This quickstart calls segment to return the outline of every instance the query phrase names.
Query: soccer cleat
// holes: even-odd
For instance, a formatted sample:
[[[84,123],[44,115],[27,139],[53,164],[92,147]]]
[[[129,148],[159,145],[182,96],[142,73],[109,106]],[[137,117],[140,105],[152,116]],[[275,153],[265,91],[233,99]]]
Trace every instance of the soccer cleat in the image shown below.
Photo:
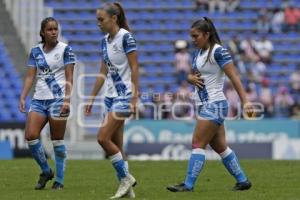
[[[44,172],[40,174],[40,177],[36,186],[35,185],[35,190],[41,190],[45,188],[46,184],[48,181],[53,179],[54,175],[53,171],[50,169],[51,170],[47,173],[44,173]]]
[[[186,187],[187,186],[183,183],[175,185],[167,186],[167,190],[171,191],[172,192],[193,192],[193,188],[190,189]]]
[[[123,198],[135,198],[135,193],[133,189],[133,188],[132,186],[124,196],[121,197]]]
[[[134,177],[130,174],[124,178],[121,179],[120,184],[117,191],[115,195],[110,198],[111,199],[117,199],[122,197],[126,195],[126,194],[130,189],[130,188],[135,186],[136,185],[136,181]]]
[[[56,181],[55,181],[52,186],[52,189],[57,190],[62,190],[64,187],[64,185]]]
[[[252,185],[250,181],[248,180],[246,180],[246,181],[238,183],[236,183],[236,184],[233,188],[232,190],[235,191],[247,190],[251,188]]]

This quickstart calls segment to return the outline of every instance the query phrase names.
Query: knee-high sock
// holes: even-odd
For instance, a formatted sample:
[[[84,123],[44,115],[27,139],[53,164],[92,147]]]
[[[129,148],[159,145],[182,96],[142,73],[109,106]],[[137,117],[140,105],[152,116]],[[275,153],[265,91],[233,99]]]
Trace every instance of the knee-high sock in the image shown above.
[[[119,152],[109,157],[110,161],[111,159],[112,164],[116,171],[118,178],[122,179],[123,178],[124,178],[129,174],[128,169],[125,164],[125,160],[124,162],[121,152]]]
[[[47,162],[47,161],[44,150],[39,139],[34,140],[28,141],[29,148],[31,151],[33,157],[36,161],[40,167],[43,173],[48,173],[50,170],[50,168]]]
[[[224,152],[220,153],[220,155],[222,159],[223,163],[230,174],[234,176],[237,182],[243,182],[247,180],[247,178],[244,172],[241,167],[237,157],[233,151],[228,147],[227,148]]]
[[[64,144],[64,140],[52,140],[55,155],[56,173],[56,181],[62,184],[64,183],[64,174],[66,162],[66,148]]]
[[[205,161],[205,150],[203,149],[197,148],[192,150],[192,153],[188,164],[188,168],[186,177],[185,182],[184,182],[187,188],[192,189],[204,165]]]
[[[129,168],[128,161],[124,161],[125,168],[127,172],[129,172]],[[117,172],[116,175],[119,181],[121,180],[121,178]]]

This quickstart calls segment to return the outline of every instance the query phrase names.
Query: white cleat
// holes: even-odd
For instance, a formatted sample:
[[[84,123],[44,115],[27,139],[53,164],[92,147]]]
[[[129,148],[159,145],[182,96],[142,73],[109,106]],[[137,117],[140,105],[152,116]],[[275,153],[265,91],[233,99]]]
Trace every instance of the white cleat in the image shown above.
[[[111,199],[117,199],[122,197],[126,195],[133,186],[135,186],[136,182],[135,178],[130,174],[128,176],[122,179],[121,178],[120,184],[117,191],[115,195],[110,198]]]
[[[122,198],[135,198],[135,193],[132,186],[131,188],[130,186],[130,189],[128,191]]]

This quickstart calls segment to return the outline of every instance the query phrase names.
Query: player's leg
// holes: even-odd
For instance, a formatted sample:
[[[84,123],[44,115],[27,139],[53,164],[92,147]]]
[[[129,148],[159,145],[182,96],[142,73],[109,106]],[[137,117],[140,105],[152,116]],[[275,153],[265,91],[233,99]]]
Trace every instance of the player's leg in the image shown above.
[[[213,122],[208,120],[198,120],[194,131],[192,142],[192,151],[191,156],[188,163],[188,167],[186,177],[184,183],[178,185],[168,186],[167,189],[173,192],[177,192],[192,191],[195,183],[204,165],[205,161],[205,148],[210,141],[211,139],[214,135],[219,126]]]
[[[128,172],[128,164],[125,153],[123,149],[123,142],[124,126],[124,122],[116,131],[112,136],[112,142],[117,146],[121,153],[125,164],[125,168],[127,169]],[[121,180],[121,178],[118,172],[117,174],[118,180]]]
[[[60,117],[60,110],[62,106],[63,102],[63,99],[55,99],[57,100],[53,100],[49,101],[48,109],[49,113],[48,112],[48,117],[50,128],[51,139],[53,146],[55,157],[56,173],[56,177],[55,181],[52,186],[52,189],[63,189],[64,185],[64,173],[66,166],[66,147],[64,142],[64,138],[66,127],[67,121],[67,117]]]
[[[131,186],[135,185],[136,183],[135,179],[129,173],[125,166],[125,162],[122,155],[121,151],[117,145],[112,141],[112,139],[117,130],[124,125],[124,119],[120,119],[116,117],[116,113],[112,112],[109,112],[106,116],[105,122],[105,126],[101,127],[98,134],[98,141],[108,156],[112,163],[112,164],[121,180],[121,182],[117,192],[112,198],[119,198],[123,196],[127,193]]]
[[[124,129],[124,124],[115,132],[117,133],[113,134],[112,141],[117,145],[121,152],[125,163],[125,167],[128,172],[129,172],[129,167],[126,155],[125,154],[123,147],[123,143]],[[135,194],[133,188],[131,187],[125,196],[127,198],[135,198]],[[121,181],[121,177],[120,177],[117,172],[117,177],[119,181]]]
[[[42,101],[36,100],[32,100],[26,123],[25,132],[25,139],[27,140],[29,148],[31,152],[33,157],[36,161],[41,169],[42,173],[41,172],[39,180],[35,188],[36,189],[43,189],[48,181],[52,179],[53,177],[53,173],[49,166],[47,162],[47,159],[43,148],[39,138],[40,137],[40,133],[43,128],[47,122],[47,118],[43,108]]]
[[[236,179],[237,183],[233,189],[236,190],[246,190],[250,188],[251,184],[241,167],[238,159],[234,151],[227,146],[227,144],[225,134],[225,130],[224,125],[221,125],[215,135],[212,139],[210,143],[210,145],[214,151],[218,153],[221,157],[224,165],[231,175]]]

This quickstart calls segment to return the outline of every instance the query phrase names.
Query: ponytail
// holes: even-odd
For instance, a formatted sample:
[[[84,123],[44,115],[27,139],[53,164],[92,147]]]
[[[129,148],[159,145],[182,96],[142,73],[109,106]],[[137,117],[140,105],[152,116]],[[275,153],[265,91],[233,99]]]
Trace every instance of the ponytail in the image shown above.
[[[130,29],[128,25],[124,10],[120,3],[116,2],[114,2],[114,5],[118,7],[119,11],[119,15],[117,15],[118,19],[118,21],[117,22],[120,28],[123,28],[130,32]]]
[[[105,3],[102,7],[98,8],[101,9],[105,10],[110,16],[116,15],[117,17],[117,23],[120,28],[123,28],[130,32],[130,29],[128,25],[124,10],[120,3],[119,2],[116,2],[112,3]]]
[[[222,43],[219,36],[217,31],[212,21],[208,17],[204,17],[205,20],[207,21],[211,28],[211,32],[212,36],[210,37],[213,42],[221,45]]]

